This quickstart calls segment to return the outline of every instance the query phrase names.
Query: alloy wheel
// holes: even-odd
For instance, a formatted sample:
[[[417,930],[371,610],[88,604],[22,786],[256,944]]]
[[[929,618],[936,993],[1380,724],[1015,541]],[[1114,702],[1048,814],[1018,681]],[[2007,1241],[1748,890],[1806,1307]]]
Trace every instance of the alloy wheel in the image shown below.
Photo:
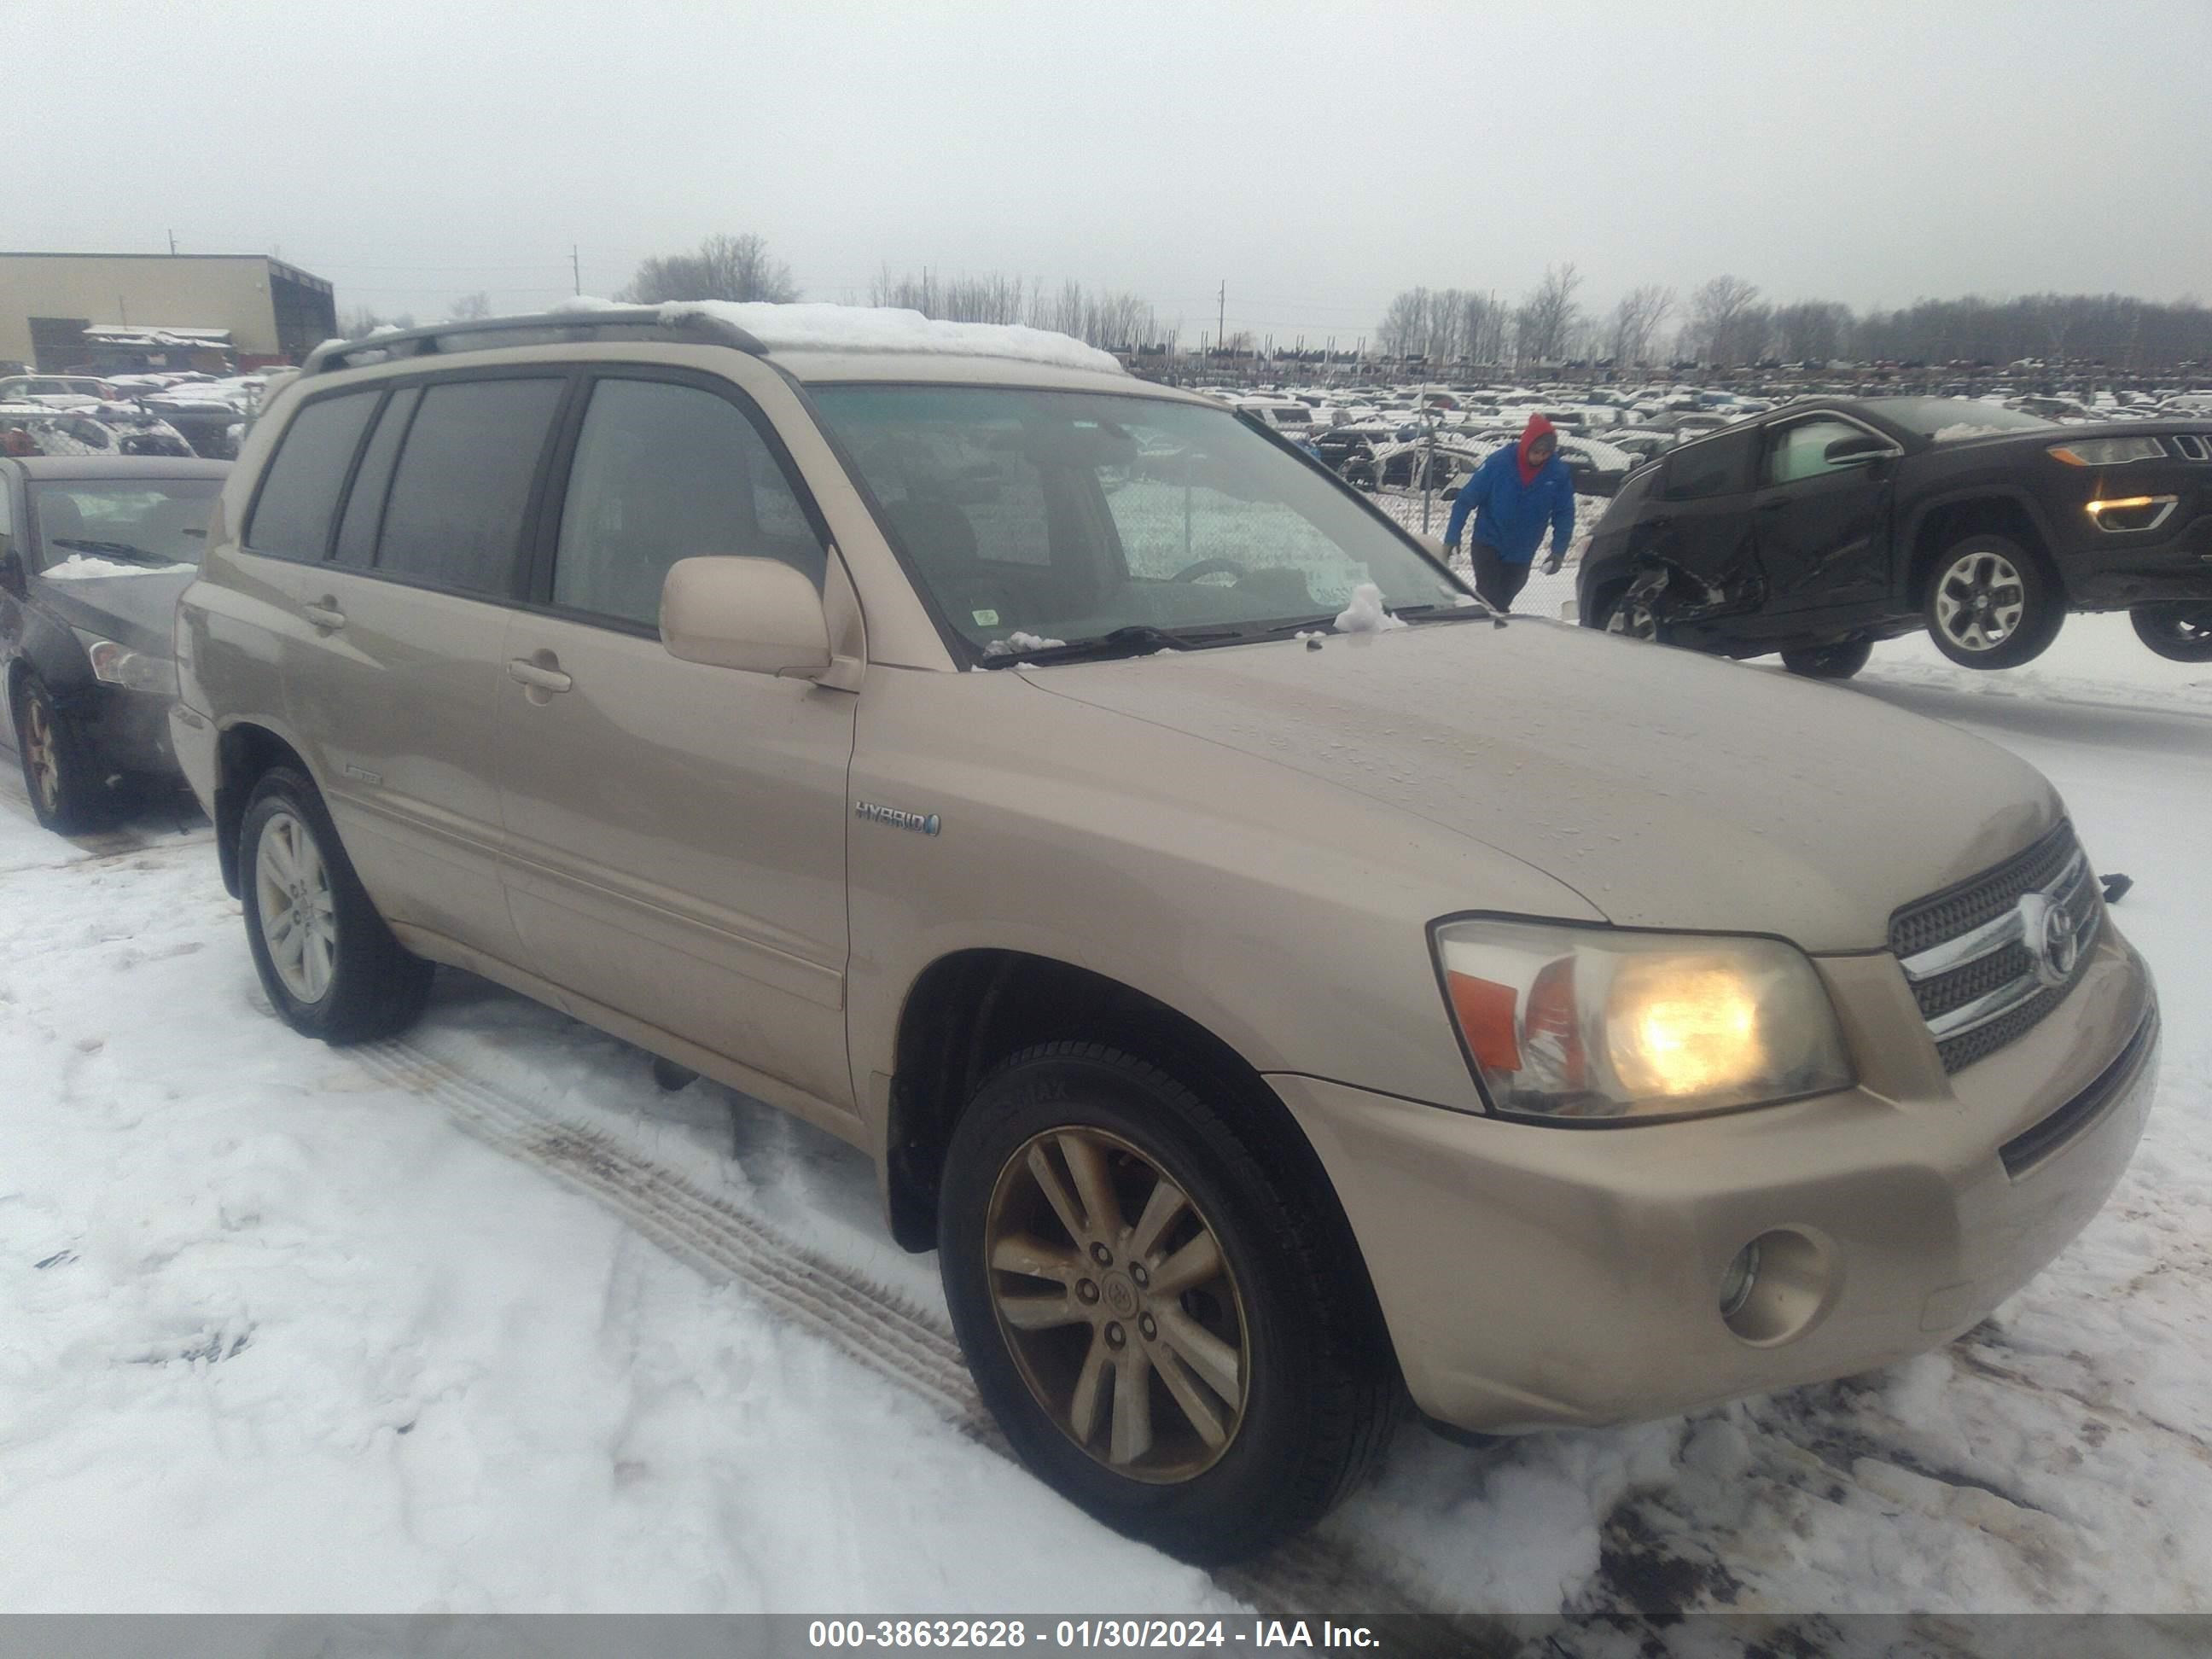
[[[2009,559],[1994,551],[1980,550],[1966,554],[1945,570],[1936,586],[1936,621],[1947,637],[1962,650],[1978,653],[1993,650],[2014,636],[2027,609],[2027,588],[2021,573]]]
[[[1069,1439],[1115,1474],[1155,1485],[1188,1481],[1215,1464],[1237,1436],[1250,1392],[1250,1345],[1243,1297],[1212,1223],[1173,1177],[1133,1144],[1096,1127],[1065,1125],[1032,1137],[1002,1167],[992,1198],[984,1237],[992,1298],[1000,1329],[1036,1402]]]
[[[271,962],[288,992],[301,1004],[317,1004],[329,989],[337,957],[337,931],[330,874],[311,830],[292,812],[277,811],[264,823],[259,836],[255,861],[256,900],[261,933]]]
[[[52,718],[44,702],[37,696],[24,696],[23,759],[41,811],[49,817],[58,815],[61,795],[60,768]]]
[[[1604,632],[1647,641],[1656,641],[1659,634],[1656,613],[1648,600],[1632,595],[1618,603],[1607,617]]]

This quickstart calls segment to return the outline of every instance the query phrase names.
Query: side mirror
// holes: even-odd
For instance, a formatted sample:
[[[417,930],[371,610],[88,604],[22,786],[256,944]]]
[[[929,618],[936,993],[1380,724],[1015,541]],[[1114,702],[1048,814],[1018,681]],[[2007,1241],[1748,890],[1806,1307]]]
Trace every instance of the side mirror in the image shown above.
[[[1825,448],[1822,455],[1826,465],[1836,465],[1870,463],[1884,459],[1896,453],[1895,447],[1873,434],[1861,434],[1832,441]]]
[[[21,556],[14,546],[0,538],[0,589],[20,599],[27,597],[27,578]]]
[[[679,560],[666,573],[660,605],[660,635],[666,650],[680,659],[773,676],[818,679],[830,670],[833,659],[823,600],[811,580],[796,568],[779,561],[750,557],[706,556]]]

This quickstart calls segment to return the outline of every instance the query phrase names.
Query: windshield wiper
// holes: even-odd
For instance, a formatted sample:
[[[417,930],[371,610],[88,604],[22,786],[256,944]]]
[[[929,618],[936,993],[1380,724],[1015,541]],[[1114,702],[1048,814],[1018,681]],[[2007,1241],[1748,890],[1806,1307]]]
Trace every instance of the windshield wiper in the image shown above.
[[[131,544],[110,541],[67,538],[51,538],[50,545],[82,551],[132,558],[154,565],[165,565],[174,562]]]
[[[986,656],[982,666],[992,669],[1026,665],[1118,659],[1148,655],[1162,650],[1189,650],[1249,637],[1235,627],[1168,630],[1146,623],[1121,627],[1095,638],[1024,651],[1010,651]]]
[[[1462,620],[1486,617],[1491,619],[1494,628],[1504,628],[1508,615],[1495,610],[1478,597],[1473,605],[1427,604],[1401,607],[1392,613],[1397,617],[1423,622]]]

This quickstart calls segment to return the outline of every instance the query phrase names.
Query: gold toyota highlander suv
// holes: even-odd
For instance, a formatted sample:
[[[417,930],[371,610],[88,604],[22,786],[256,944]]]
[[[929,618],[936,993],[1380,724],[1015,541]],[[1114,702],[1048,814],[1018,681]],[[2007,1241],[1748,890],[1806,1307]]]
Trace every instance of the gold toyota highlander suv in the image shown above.
[[[422,1009],[434,962],[477,972],[817,1124],[872,1156],[895,1237],[939,1255],[947,1302],[982,1395],[1034,1471],[1109,1524],[1200,1561],[1249,1553],[1313,1522],[1368,1462],[1404,1398],[1438,1425],[1494,1434],[1643,1418],[1869,1369],[1941,1344],[1978,1322],[2083,1228],[2123,1172],[2148,1112],[2159,1035],[2154,991],[2046,781],[1999,749],[1856,695],[1482,607],[1427,550],[1285,442],[1209,400],[1146,384],[1064,337],[824,307],[672,306],[453,325],[323,348],[271,403],[229,478],[179,617],[174,750],[218,827],[222,864],[270,1002],[301,1032],[340,1043],[395,1032]]]

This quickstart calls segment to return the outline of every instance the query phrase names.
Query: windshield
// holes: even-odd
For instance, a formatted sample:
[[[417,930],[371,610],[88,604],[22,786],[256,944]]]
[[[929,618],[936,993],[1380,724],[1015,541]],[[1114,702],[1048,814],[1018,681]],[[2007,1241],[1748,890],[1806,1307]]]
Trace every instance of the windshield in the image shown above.
[[[218,477],[165,479],[40,481],[32,484],[30,494],[45,568],[50,574],[72,560],[114,562],[122,567],[162,568],[201,562],[207,522],[223,482]]]
[[[1875,411],[1910,430],[1925,436],[1939,437],[1961,428],[1975,428],[1974,435],[1992,434],[2004,431],[2041,429],[2051,424],[2045,420],[1992,403],[1966,398],[1885,398],[1872,406]]]
[[[1005,388],[830,385],[812,389],[818,409],[846,447],[919,578],[957,631],[985,656],[1100,639],[1119,629],[1188,630],[1208,643],[1259,635],[1292,621],[1326,627],[1362,584],[1375,583],[1389,609],[1456,607],[1463,592],[1451,578],[1332,480],[1249,428],[1231,412],[1162,399]]]

